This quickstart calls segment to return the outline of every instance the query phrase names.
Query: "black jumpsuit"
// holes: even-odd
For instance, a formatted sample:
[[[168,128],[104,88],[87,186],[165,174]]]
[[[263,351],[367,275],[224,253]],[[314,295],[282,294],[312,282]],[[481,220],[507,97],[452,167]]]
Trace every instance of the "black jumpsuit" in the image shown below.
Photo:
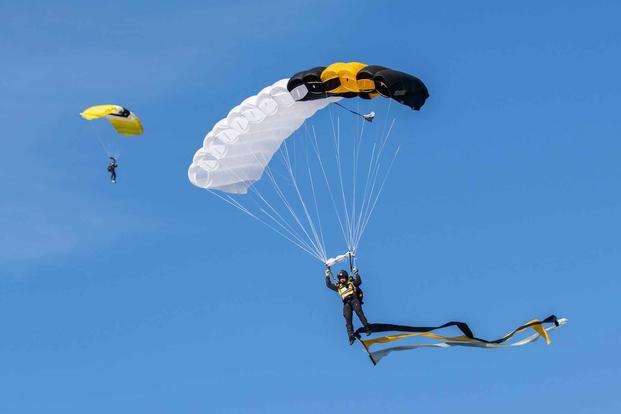
[[[116,181],[116,171],[115,171],[118,166],[116,163],[117,162],[111,162],[108,166],[108,170],[111,174],[111,179],[112,181]]]
[[[352,311],[354,311],[365,328],[368,326],[368,322],[364,314],[361,303],[355,293],[348,296],[343,302],[343,315],[346,321],[347,336],[352,337],[354,332],[353,328]],[[326,276],[326,286],[330,289],[338,293],[338,287],[331,280],[329,276]],[[360,276],[357,274],[353,280],[353,285],[356,287],[360,286],[362,282]]]

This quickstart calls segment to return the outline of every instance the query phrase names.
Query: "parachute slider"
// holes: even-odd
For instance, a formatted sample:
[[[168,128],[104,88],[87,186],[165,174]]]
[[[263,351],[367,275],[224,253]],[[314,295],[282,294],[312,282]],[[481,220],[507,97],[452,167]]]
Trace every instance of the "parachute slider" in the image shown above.
[[[354,253],[349,251],[344,254],[339,255],[333,258],[328,259],[325,263],[326,267],[331,267],[339,263],[349,260],[354,257],[356,257]]]

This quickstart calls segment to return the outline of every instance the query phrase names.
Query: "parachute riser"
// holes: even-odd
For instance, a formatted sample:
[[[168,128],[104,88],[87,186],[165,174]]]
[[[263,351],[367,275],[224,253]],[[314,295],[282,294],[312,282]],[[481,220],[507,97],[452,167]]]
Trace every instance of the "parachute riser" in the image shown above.
[[[353,253],[352,253],[350,254],[349,255],[349,262],[350,274],[353,274],[353,270],[355,266],[355,257]]]

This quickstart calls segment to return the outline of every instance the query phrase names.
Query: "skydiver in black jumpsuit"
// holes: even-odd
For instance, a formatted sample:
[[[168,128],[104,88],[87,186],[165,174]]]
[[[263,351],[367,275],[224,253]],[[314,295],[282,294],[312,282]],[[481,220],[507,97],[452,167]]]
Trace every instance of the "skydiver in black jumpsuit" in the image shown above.
[[[327,267],[325,282],[328,288],[338,293],[341,297],[343,301],[343,315],[346,321],[346,327],[350,345],[355,341],[353,326],[352,315],[354,311],[365,328],[368,336],[371,332],[369,325],[362,308],[362,291],[358,288],[362,282],[359,274],[357,268],[354,268],[355,278],[351,278],[345,270],[338,271],[338,281],[335,285],[330,279],[331,269]]]
[[[111,174],[111,179],[112,183],[116,183],[116,169],[118,166],[118,165],[115,158],[113,157],[109,157],[111,160],[107,168],[108,172],[112,173]]]

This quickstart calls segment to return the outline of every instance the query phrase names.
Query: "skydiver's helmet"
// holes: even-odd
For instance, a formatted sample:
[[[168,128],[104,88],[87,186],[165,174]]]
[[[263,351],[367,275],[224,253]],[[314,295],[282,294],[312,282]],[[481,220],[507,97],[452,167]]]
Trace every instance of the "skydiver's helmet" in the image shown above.
[[[346,270],[340,270],[337,276],[338,280],[340,281],[342,279],[348,279],[349,276]]]

